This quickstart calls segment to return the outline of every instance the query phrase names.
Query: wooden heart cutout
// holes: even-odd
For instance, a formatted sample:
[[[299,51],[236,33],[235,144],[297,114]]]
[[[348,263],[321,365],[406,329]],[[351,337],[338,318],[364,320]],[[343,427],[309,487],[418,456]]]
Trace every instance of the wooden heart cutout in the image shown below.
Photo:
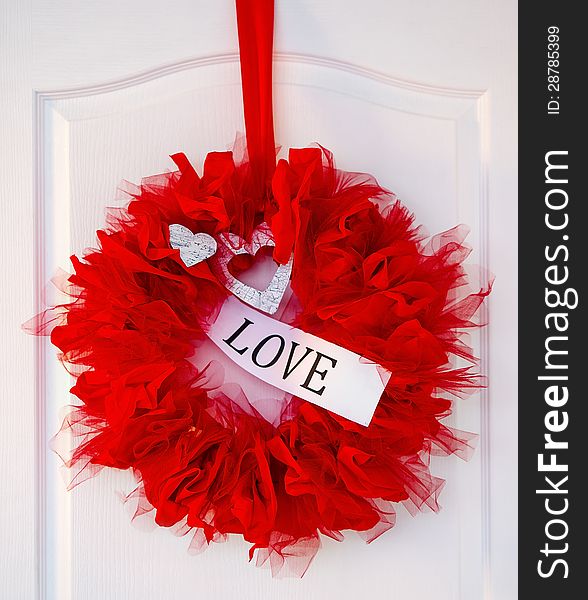
[[[277,311],[289,283],[291,276],[293,261],[292,256],[286,265],[279,265],[272,279],[265,290],[259,290],[237,279],[229,270],[229,263],[234,256],[245,254],[255,256],[261,248],[276,246],[267,223],[262,223],[253,232],[251,242],[247,243],[237,235],[230,233],[223,233],[217,236],[218,244],[218,250],[211,262],[211,268],[229,291],[242,301],[268,314],[273,314]]]
[[[187,267],[193,266],[209,258],[215,254],[217,250],[217,242],[213,237],[205,233],[198,233],[194,234],[191,230],[184,226],[179,224],[169,224],[170,244],[173,249],[179,249],[181,259]]]

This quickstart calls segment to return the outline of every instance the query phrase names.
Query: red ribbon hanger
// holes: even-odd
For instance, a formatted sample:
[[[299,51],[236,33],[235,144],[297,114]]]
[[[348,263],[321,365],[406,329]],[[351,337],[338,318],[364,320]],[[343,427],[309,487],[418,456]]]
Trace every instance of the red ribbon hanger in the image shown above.
[[[239,42],[243,100],[248,156],[254,180],[259,182],[262,189],[258,190],[264,196],[275,169],[276,149],[274,135],[272,97],[272,67],[274,16],[274,0],[236,0],[236,7]]]

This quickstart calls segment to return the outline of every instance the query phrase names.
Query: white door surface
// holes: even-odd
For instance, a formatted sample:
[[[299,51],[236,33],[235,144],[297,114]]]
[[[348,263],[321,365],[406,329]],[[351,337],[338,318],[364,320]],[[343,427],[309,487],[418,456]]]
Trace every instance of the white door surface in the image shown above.
[[[274,109],[277,141],[284,149],[317,141],[332,151],[341,169],[368,172],[399,196],[431,234],[464,222],[470,226],[471,262],[495,274],[496,284],[488,305],[489,326],[472,340],[491,385],[467,401],[457,401],[449,425],[481,435],[476,453],[467,464],[454,457],[433,460],[432,473],[446,479],[441,512],[410,515],[399,506],[397,526],[368,546],[352,532],[342,544],[327,540],[303,579],[272,579],[270,573],[247,562],[248,545],[236,537],[194,556],[187,553],[188,541],[158,527],[149,533],[133,525],[117,493],[134,489],[131,473],[108,471],[66,493],[57,458],[47,444],[60,425],[61,407],[70,403],[68,379],[47,339],[26,338],[18,329],[50,296],[46,282],[60,269],[69,270],[69,256],[95,244],[95,230],[104,224],[105,207],[121,205],[115,190],[122,180],[133,181],[174,168],[168,155],[183,150],[199,169],[207,151],[231,148],[236,133],[244,131],[233,0],[173,0],[31,1],[2,0],[3,109],[2,200],[2,367],[0,485],[0,597],[9,600],[82,600],[263,599],[510,600],[516,597],[516,1],[460,0],[405,2],[398,0],[278,0],[276,4]]]

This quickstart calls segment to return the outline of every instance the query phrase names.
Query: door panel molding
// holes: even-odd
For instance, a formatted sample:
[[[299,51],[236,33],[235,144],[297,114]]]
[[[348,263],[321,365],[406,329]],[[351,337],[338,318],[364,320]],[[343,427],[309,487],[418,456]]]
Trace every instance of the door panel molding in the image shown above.
[[[240,93],[238,53],[228,53],[178,61],[119,79],[79,87],[34,91],[34,155],[36,290],[37,313],[45,308],[48,300],[46,284],[58,266],[65,266],[70,253],[80,250],[74,238],[80,233],[71,211],[75,169],[72,165],[72,148],[82,140],[90,122],[118,118],[170,102],[177,96],[223,87],[233,94]],[[480,265],[480,279],[486,283],[489,270],[488,187],[490,112],[487,90],[447,88],[400,79],[350,63],[318,56],[292,53],[275,53],[275,103],[288,105],[291,90],[300,92],[302,101],[306,89],[317,95],[338,95],[343,110],[352,111],[357,103],[393,113],[393,119],[406,119],[409,128],[421,123],[438,123],[437,139],[442,140],[445,131],[448,135],[447,148],[453,148],[454,155],[450,159],[455,168],[448,190],[455,186],[455,208],[448,218],[467,223],[472,227],[473,262]],[[40,577],[40,598],[67,600],[71,597],[71,560],[63,560],[63,554],[71,556],[71,503],[62,483],[55,480],[56,458],[48,455],[49,438],[54,431],[60,406],[69,403],[66,393],[69,377],[57,361],[47,339],[39,338],[37,342],[36,439],[37,531],[37,554]],[[484,388],[468,408],[456,403],[454,420],[480,433],[481,441],[477,454],[477,492],[471,492],[472,483],[462,475],[458,485],[464,516],[479,524],[477,552],[460,551],[459,598],[470,600],[476,592],[489,599],[491,574],[490,553],[491,505],[489,389]],[[486,327],[474,339],[482,374],[488,374],[490,332]],[[424,198],[416,202],[421,221],[427,221],[427,205]],[[459,535],[461,545],[473,533],[465,526]],[[481,559],[481,574],[472,566]],[[163,155],[177,148],[162,148]],[[469,504],[467,494],[473,493],[474,501]],[[277,110],[278,136],[281,113]],[[477,518],[467,511],[480,510]],[[337,157],[342,148],[331,148]],[[60,528],[66,535],[58,536],[56,527]]]

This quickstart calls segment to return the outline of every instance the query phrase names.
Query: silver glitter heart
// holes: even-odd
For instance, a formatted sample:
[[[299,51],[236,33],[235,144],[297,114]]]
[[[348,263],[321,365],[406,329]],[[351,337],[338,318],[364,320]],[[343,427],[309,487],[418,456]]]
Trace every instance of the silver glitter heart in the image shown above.
[[[205,233],[198,233],[194,234],[185,226],[178,224],[170,224],[169,229],[171,247],[175,249],[179,249],[181,259],[187,267],[193,266],[209,258],[215,254],[217,250],[217,242],[213,237]]]
[[[271,231],[266,223],[261,223],[253,233],[251,243],[246,243],[237,235],[230,233],[224,233],[217,236],[219,242],[218,251],[211,262],[211,268],[218,278],[222,281],[226,288],[242,301],[268,314],[273,314],[277,311],[289,283],[291,276],[293,261],[292,256],[286,265],[279,265],[271,281],[265,290],[259,290],[240,281],[231,274],[228,268],[229,263],[233,257],[237,255],[248,254],[254,256],[262,247],[274,247],[275,243],[271,235]]]

